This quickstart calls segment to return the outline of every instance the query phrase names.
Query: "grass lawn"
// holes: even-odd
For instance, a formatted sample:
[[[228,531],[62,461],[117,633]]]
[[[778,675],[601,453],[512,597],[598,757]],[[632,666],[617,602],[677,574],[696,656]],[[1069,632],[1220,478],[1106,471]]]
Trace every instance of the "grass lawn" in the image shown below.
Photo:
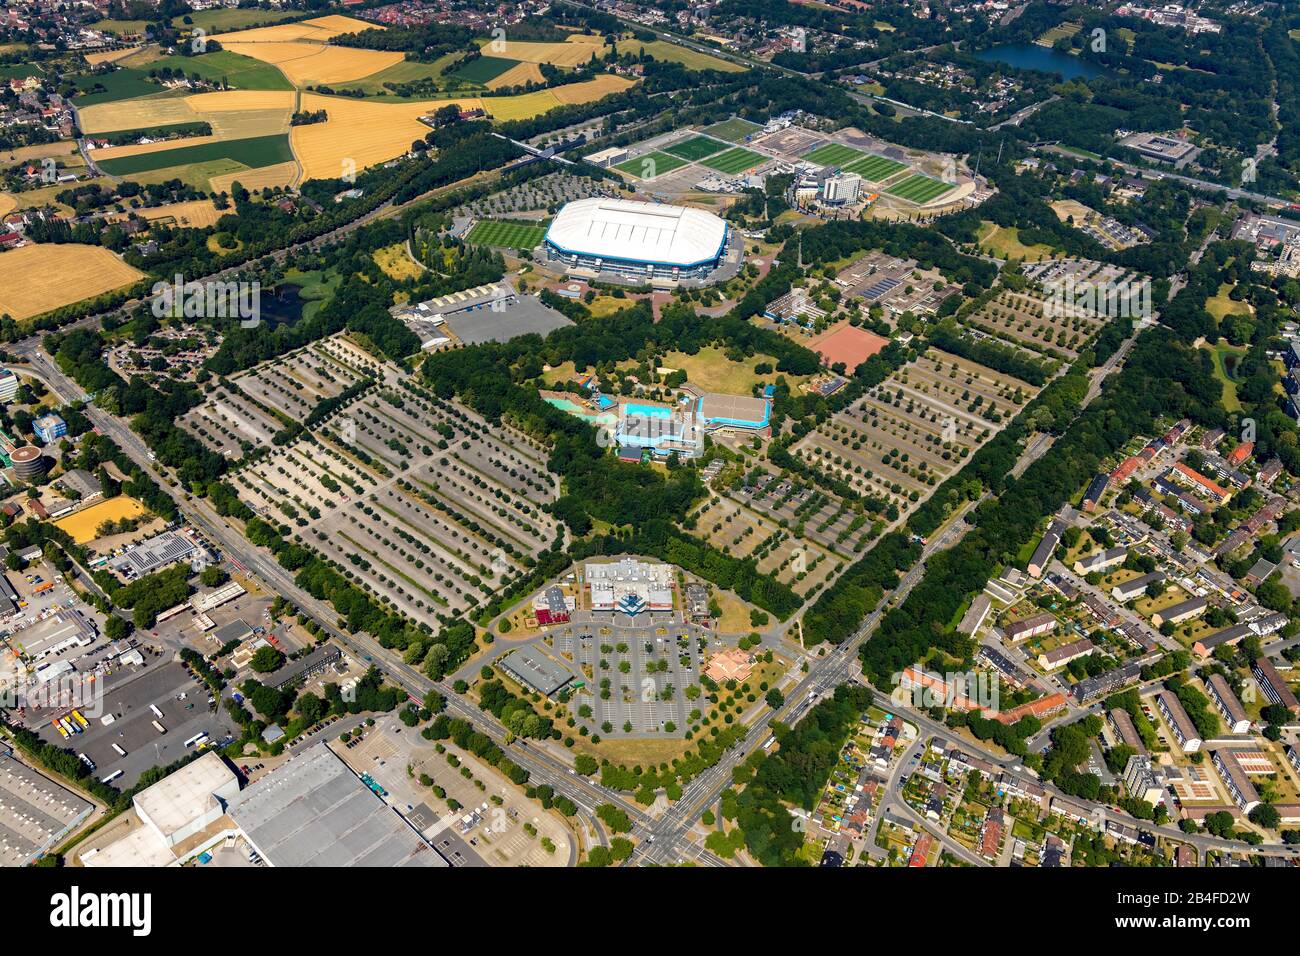
[[[649,180],[687,165],[687,161],[679,157],[660,151],[654,151],[648,154],[617,164],[614,168],[644,180]]]
[[[8,64],[0,65],[0,80],[21,79],[31,76],[42,77],[46,75],[43,69],[37,64],[20,64]]]
[[[240,54],[225,50],[218,50],[198,56],[166,56],[147,63],[148,69],[170,68],[184,72],[188,76],[194,73],[207,80],[217,82],[224,80],[234,89],[285,91],[294,90],[293,86],[279,69],[274,66]]]
[[[705,128],[702,132],[709,135],[734,143],[741,143],[748,137],[762,130],[763,126],[735,116],[729,119]]]
[[[1027,246],[1020,242],[1017,229],[1013,227],[1000,227],[991,221],[983,221],[978,232],[978,242],[982,251],[1000,258],[1027,261],[1034,261],[1050,257],[1053,252],[1052,247],[1042,244]]]
[[[1245,354],[1246,349],[1221,342],[1217,345],[1209,348],[1213,357],[1215,377],[1221,382],[1223,388],[1221,401],[1226,411],[1232,412],[1241,410],[1242,406],[1237,396],[1238,380],[1235,376],[1235,365],[1241,356]]]
[[[1206,301],[1206,309],[1218,322],[1229,315],[1236,315],[1249,316],[1253,314],[1252,306],[1248,302],[1234,300],[1230,296],[1233,287],[1226,283],[1220,286],[1218,294]]]
[[[203,10],[174,18],[173,25],[183,29],[194,27],[211,31],[229,31],[276,23],[301,16],[303,11],[295,10],[269,10],[254,7],[241,9],[236,8]],[[184,23],[187,18],[190,22]]]
[[[251,168],[257,168],[292,161],[293,157],[287,134],[275,134],[267,136],[204,143],[199,145],[139,154],[101,161],[99,165],[105,172],[118,176],[126,176],[179,166],[225,160]]]
[[[475,223],[466,238],[470,243],[475,244],[520,250],[531,250],[541,243],[545,236],[547,228],[547,223],[520,222],[507,220],[482,220]]]
[[[706,391],[738,395],[750,395],[753,385],[761,382],[774,380],[776,375],[760,376],[753,371],[754,365],[766,361],[775,366],[775,360],[758,353],[742,363],[731,361],[722,349],[708,345],[693,355],[675,351],[666,354],[662,360],[664,367],[684,370],[687,375],[688,382]],[[786,375],[791,384],[799,377]]]

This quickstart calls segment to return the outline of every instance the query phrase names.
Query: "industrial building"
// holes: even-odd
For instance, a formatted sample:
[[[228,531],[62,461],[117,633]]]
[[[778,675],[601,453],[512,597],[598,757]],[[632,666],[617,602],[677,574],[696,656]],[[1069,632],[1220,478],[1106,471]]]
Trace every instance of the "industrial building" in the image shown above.
[[[571,268],[612,273],[642,280],[697,278],[706,276],[718,266],[728,245],[729,229],[725,221],[710,212],[695,208],[604,198],[589,198],[567,203],[551,222],[544,240],[550,260]]]
[[[296,755],[231,800],[227,814],[268,866],[284,867],[447,867],[447,861],[392,807],[381,798],[322,742]]]
[[[89,816],[93,809],[91,804],[73,792],[21,762],[7,745],[0,744],[0,867],[19,867],[27,865],[57,845]]]
[[[58,612],[10,635],[9,642],[29,661],[36,662],[69,649],[88,646],[95,641],[95,627],[77,610],[70,609]]]
[[[187,536],[174,532],[164,532],[130,548],[111,562],[111,567],[129,579],[142,577],[178,562],[190,560],[199,552],[198,546]]]

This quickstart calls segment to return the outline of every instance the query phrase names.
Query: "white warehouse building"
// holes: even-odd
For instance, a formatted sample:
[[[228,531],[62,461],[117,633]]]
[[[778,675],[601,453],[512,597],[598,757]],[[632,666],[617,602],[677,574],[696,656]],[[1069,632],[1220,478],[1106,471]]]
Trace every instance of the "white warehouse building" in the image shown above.
[[[698,278],[715,270],[726,252],[729,236],[728,223],[707,210],[663,204],[604,198],[590,198],[570,202],[561,209],[549,227],[545,239],[548,258],[569,268],[609,272],[644,280]]]

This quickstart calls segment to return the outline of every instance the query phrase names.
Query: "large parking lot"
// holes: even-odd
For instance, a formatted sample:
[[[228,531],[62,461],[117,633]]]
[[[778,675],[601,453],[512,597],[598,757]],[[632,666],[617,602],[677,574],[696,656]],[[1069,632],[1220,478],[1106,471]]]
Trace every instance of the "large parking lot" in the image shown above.
[[[1034,386],[965,359],[931,349],[861,398],[810,432],[793,447],[796,453],[813,467],[846,482],[861,494],[879,496],[905,513],[923,499],[1020,410],[1039,390]]]
[[[66,741],[46,718],[56,716],[48,713],[28,713],[25,722],[47,742],[85,754],[96,765],[95,775],[102,779],[119,770],[123,773],[111,783],[120,789],[130,788],[147,768],[170,764],[190,751],[184,742],[200,733],[207,733],[213,744],[234,733],[234,725],[225,712],[210,705],[208,687],[196,681],[182,664],[170,661],[167,656],[147,653],[144,667],[115,667],[96,682],[103,690],[102,707],[87,706],[82,712],[90,726]],[[156,719],[167,731],[161,735],[152,724]],[[164,716],[157,718],[149,705],[156,706]],[[125,752],[125,757],[114,751],[114,744]]]
[[[406,381],[371,394],[331,417],[314,433],[235,473],[230,480],[243,500],[258,513],[297,527],[294,539],[325,554],[365,585],[417,620],[432,613],[457,613],[501,586],[501,582],[553,542],[560,527],[541,507],[555,498],[555,481],[545,468],[545,452],[537,443],[508,427],[491,425],[456,402],[442,400]]]
[[[688,729],[690,713],[698,706],[687,697],[688,688],[697,687],[701,665],[701,637],[696,629],[681,625],[634,624],[619,626],[579,622],[563,628],[554,638],[555,651],[573,662],[583,675],[585,686],[571,697],[571,712],[593,733],[610,738],[651,735],[682,735]],[[591,717],[580,716],[583,706],[591,709]]]
[[[341,336],[335,336],[230,378],[228,387],[218,385],[209,399],[189,412],[181,421],[183,426],[193,433],[210,448],[233,460],[270,444],[275,434],[290,424],[303,421],[319,401],[336,396],[351,386],[377,373],[377,361]]]

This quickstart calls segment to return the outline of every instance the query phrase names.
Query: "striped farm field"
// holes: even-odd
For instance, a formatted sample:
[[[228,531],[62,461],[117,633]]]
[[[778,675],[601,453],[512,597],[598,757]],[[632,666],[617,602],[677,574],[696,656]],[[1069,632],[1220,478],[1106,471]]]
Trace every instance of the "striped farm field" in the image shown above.
[[[545,82],[545,78],[538,64],[520,62],[505,72],[486,82],[489,91],[525,85],[529,83],[541,84]]]
[[[703,136],[695,136],[695,137],[664,147],[664,151],[680,157],[689,161],[696,161],[715,154],[727,148],[725,143]]]
[[[486,40],[483,48],[486,55],[518,61],[549,64],[562,67],[575,67],[589,62],[593,56],[600,57],[604,52],[603,43],[529,42],[507,40],[500,43]]]
[[[838,143],[827,143],[816,148],[802,157],[806,161],[814,163],[820,166],[844,166],[849,162],[864,158],[867,154],[860,150]]]
[[[921,174],[915,174],[910,176],[886,190],[887,193],[917,204],[925,204],[955,188],[953,185]]]
[[[484,55],[476,58],[457,68],[449,74],[468,83],[479,86],[487,85],[491,81],[513,69],[522,61]]]
[[[541,243],[547,233],[547,226],[543,223],[524,222],[504,220],[479,220],[472,228],[467,236],[467,241],[474,244],[519,250],[531,250]]]
[[[681,158],[664,152],[655,151],[616,165],[614,168],[643,180],[651,180],[659,176],[687,165],[687,161]]]
[[[178,166],[224,159],[240,163],[252,169],[291,161],[293,157],[288,137],[282,133],[268,136],[212,142],[155,152],[139,154],[100,161],[98,165],[107,173],[118,177]]]
[[[843,165],[845,171],[858,174],[865,180],[878,183],[907,168],[906,164],[884,157],[873,155],[868,155],[863,158]]]
[[[727,174],[734,174],[746,171],[755,167],[766,161],[766,157],[760,154],[742,147],[734,147],[722,153],[701,161],[703,165]]]

